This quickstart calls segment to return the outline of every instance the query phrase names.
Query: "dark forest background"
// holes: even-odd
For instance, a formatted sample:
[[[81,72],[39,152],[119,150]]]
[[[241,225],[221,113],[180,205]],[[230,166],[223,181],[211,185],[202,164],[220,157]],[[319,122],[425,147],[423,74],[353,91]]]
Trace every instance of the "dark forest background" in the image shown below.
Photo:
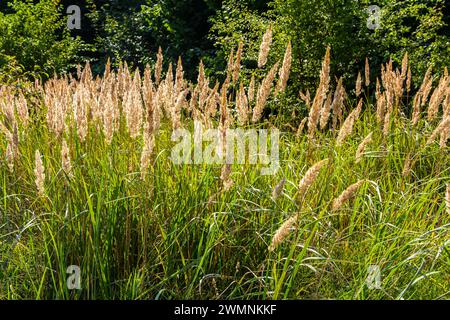
[[[427,68],[432,64],[436,72],[442,72],[445,66],[450,66],[450,3],[444,0],[370,1],[336,0],[143,0],[75,0],[2,1],[0,5],[0,78],[3,82],[20,77],[43,78],[75,70],[76,64],[90,60],[94,73],[101,74],[108,57],[116,67],[124,59],[130,66],[143,68],[147,64],[153,65],[158,47],[163,49],[166,64],[181,56],[187,77],[194,79],[199,61],[203,60],[212,79],[222,77],[230,50],[243,41],[245,45],[244,65],[243,72],[248,74],[261,72],[256,67],[257,54],[262,36],[269,25],[274,27],[274,40],[270,56],[270,63],[282,59],[288,40],[293,42],[293,63],[290,83],[291,93],[298,93],[299,88],[311,88],[316,85],[323,56],[328,45],[332,47],[332,70],[335,76],[343,76],[346,82],[354,81],[357,71],[362,69],[367,56],[375,73],[379,72],[379,66],[391,57],[399,64],[405,52],[409,53],[416,85]],[[81,29],[69,31],[66,26],[67,19],[66,8],[71,5],[78,5],[82,10]],[[366,8],[370,5],[377,5],[383,10],[379,28],[373,31],[366,26],[368,15]]]

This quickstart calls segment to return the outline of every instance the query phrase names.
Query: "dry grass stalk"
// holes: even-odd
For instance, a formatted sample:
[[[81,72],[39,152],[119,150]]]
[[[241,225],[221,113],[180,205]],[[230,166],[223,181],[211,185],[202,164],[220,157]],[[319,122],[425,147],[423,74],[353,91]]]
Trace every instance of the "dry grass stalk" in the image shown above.
[[[233,68],[233,73],[232,80],[233,78],[233,83],[237,83],[239,76],[239,75],[241,68],[241,62],[243,49],[243,45],[244,45],[242,41],[240,41],[238,46],[238,50],[237,50],[235,62]]]
[[[284,222],[275,233],[273,237],[270,245],[267,249],[271,252],[274,251],[278,245],[280,245],[291,232],[291,231],[298,219],[299,215],[297,214],[296,214]]]
[[[308,117],[305,117],[300,123],[300,124],[297,130],[297,136],[301,135],[301,134],[303,131],[305,127],[306,123],[308,119]]]
[[[326,101],[323,108],[322,107],[320,118],[320,128],[323,129],[325,128],[328,122],[330,114],[332,101],[332,92],[330,91],[329,93]]]
[[[412,124],[415,125],[417,124],[420,118],[421,108],[420,110],[421,104],[421,95],[419,91],[415,96],[414,98],[413,107]]]
[[[227,191],[231,189],[233,185],[234,182],[233,181],[231,178],[231,164],[225,164],[222,168],[220,177],[222,181],[224,191]]]
[[[330,75],[329,77],[330,67],[330,47],[327,47],[326,52],[324,59],[322,63],[322,70],[321,70],[319,87],[318,88],[309,113],[308,122],[308,137],[312,138],[316,129],[318,121],[319,121],[320,113],[323,104],[327,98],[327,94],[329,89]]]
[[[428,120],[431,121],[435,118],[439,110],[439,106],[445,101],[446,92],[450,83],[450,77],[445,77],[445,76],[441,78],[437,87],[433,92],[433,93],[430,98],[429,105],[427,110]]]
[[[155,146],[155,137],[153,133],[148,130],[144,133],[144,144],[143,149],[141,154],[140,165],[141,179],[144,180],[147,174],[151,161],[151,157],[153,153],[153,150]]]
[[[328,163],[328,159],[325,159],[318,162],[308,169],[301,181],[300,180],[298,194],[299,196],[303,196],[311,185],[313,184],[317,177],[320,172],[321,168]]]
[[[230,79],[232,77],[234,70],[235,65],[234,60],[234,48],[232,48],[230,53],[227,65],[227,78]]]
[[[425,106],[430,91],[431,91],[433,80],[431,73],[432,71],[432,66],[430,66],[427,70],[420,88],[419,89],[418,94],[420,91],[421,97],[421,107]]]
[[[157,85],[159,85],[161,80],[162,68],[163,60],[163,56],[161,47],[159,47],[158,50],[157,57],[157,61],[155,67],[155,81]]]
[[[383,131],[383,135],[386,137],[388,136],[390,128],[390,123],[391,113],[389,112],[387,112],[384,119]]]
[[[270,48],[272,41],[272,25],[270,25],[266,31],[262,39],[262,41],[260,47],[258,59],[258,68],[260,68],[264,67],[267,62],[268,55],[270,50]]]
[[[41,156],[39,150],[36,150],[35,155],[35,166],[34,170],[35,178],[35,182],[39,195],[41,196],[45,195],[45,189],[44,185],[45,179],[45,175],[44,168]]]
[[[301,91],[299,93],[300,98],[304,101],[308,110],[311,108],[311,102],[310,93],[308,89],[306,93],[306,94]]]
[[[445,134],[449,134],[446,132],[448,132],[450,125],[450,116],[446,116],[439,124],[432,133],[426,143],[426,145],[429,145],[433,143],[437,137],[439,135],[443,133],[441,132],[445,132]]]
[[[268,74],[263,80],[258,90],[256,101],[256,104],[253,110],[252,122],[255,123],[261,119],[262,113],[267,100],[270,94],[276,74],[278,67],[279,63],[277,62],[272,68]]]
[[[336,141],[337,146],[341,146],[345,139],[352,133],[354,124],[356,119],[359,114],[359,110],[355,108],[346,119],[339,132]]]
[[[440,138],[440,142],[439,144],[441,149],[444,149],[446,147],[447,141],[450,137],[450,125],[448,125],[441,131]],[[449,117],[448,115],[447,117]]]
[[[406,83],[406,90],[408,94],[409,94],[409,93],[411,89],[411,68],[409,65],[408,69]]]
[[[367,88],[370,84],[370,70],[369,61],[367,57],[366,56],[365,65],[365,85]]]
[[[254,100],[255,94],[255,79],[254,75],[252,75],[248,90],[248,102],[249,106],[251,106]]]
[[[363,99],[361,99],[363,98],[359,99],[357,106],[355,110],[355,119],[358,119],[362,111]]]
[[[238,91],[236,95],[236,106],[238,118],[238,122],[242,125],[246,125],[248,121],[249,113],[248,102],[243,83],[241,83]]]
[[[340,77],[337,84],[332,103],[331,108],[333,116],[332,123],[332,127],[333,131],[336,130],[338,119],[341,121],[342,119],[342,111],[344,103],[345,95],[346,95],[345,90],[343,86],[343,79],[344,78]]]
[[[280,196],[283,190],[286,180],[284,177],[274,188],[272,192],[272,199],[275,200]]]
[[[411,169],[415,162],[412,158],[411,153],[408,153],[406,159],[405,159],[403,168],[402,172],[402,176],[406,178],[407,177],[409,176]]]
[[[358,74],[355,87],[356,97],[359,97],[361,93],[362,87],[362,79],[361,74],[359,71]]]
[[[403,82],[405,80],[407,76],[408,66],[408,53],[406,52],[402,60],[401,71],[401,78]]]
[[[73,176],[72,169],[71,159],[70,156],[70,152],[69,148],[65,139],[63,139],[62,144],[61,154],[62,162],[62,168],[65,173],[69,176]]]
[[[355,159],[356,157],[356,163],[359,163],[363,157],[366,147],[372,141],[372,137],[373,133],[371,131],[363,140],[359,145],[357,149]]]
[[[275,94],[282,93],[285,91],[289,77],[292,59],[292,52],[291,41],[289,41],[289,42],[286,49],[282,66],[279,72],[279,78],[276,89]]]
[[[359,181],[351,185],[345,190],[342,192],[340,196],[335,199],[332,204],[332,210],[334,211],[339,209],[348,201],[352,198],[361,186],[366,181],[364,180],[359,180]]]

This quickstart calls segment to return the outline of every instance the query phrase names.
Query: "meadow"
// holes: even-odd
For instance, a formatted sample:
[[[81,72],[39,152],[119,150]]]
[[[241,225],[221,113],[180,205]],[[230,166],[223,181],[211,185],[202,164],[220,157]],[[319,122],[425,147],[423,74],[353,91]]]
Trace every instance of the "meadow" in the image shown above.
[[[354,88],[345,88],[342,80],[329,73],[333,50],[329,47],[323,60],[319,86],[314,93],[300,92],[305,107],[288,121],[280,116],[268,116],[265,110],[269,99],[275,107],[282,108],[291,64],[291,44],[287,44],[284,59],[273,65],[266,65],[271,39],[269,29],[262,41],[258,65],[268,70],[263,79],[244,79],[240,72],[243,43],[230,56],[225,81],[211,84],[200,62],[197,82],[184,80],[182,60],[163,71],[163,53],[158,54],[157,63],[142,70],[132,70],[123,62],[117,70],[107,65],[103,77],[94,77],[88,64],[75,75],[57,76],[43,83],[39,82],[0,87],[0,299],[450,299],[450,176],[448,139],[450,135],[450,77],[446,69],[440,78],[429,68],[418,91],[412,92],[408,55],[398,67],[391,61],[381,67],[381,78],[371,76],[367,60]],[[171,139],[172,130],[183,128],[193,131],[193,121],[224,132],[229,128],[278,128],[281,132],[279,147],[280,170],[273,175],[260,175],[261,164],[214,165],[208,164],[174,164],[170,157],[174,143]],[[69,266],[78,266],[80,273],[78,290],[67,285]]]

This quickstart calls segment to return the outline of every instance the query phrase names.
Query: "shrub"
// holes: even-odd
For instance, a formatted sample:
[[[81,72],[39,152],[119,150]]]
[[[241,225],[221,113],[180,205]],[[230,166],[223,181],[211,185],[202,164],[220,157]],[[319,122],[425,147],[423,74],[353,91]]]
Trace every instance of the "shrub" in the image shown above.
[[[66,21],[64,17],[61,13],[61,7],[58,0],[43,0],[36,4],[29,0],[20,1],[16,0],[9,5],[14,12],[5,14],[0,13],[0,50],[4,56],[14,57],[14,60],[25,70],[31,71],[40,76],[46,77],[55,73],[60,73],[69,70],[77,60],[78,54],[82,47],[82,42],[78,38],[74,39],[66,28]],[[0,69],[8,68],[4,59],[0,64]]]

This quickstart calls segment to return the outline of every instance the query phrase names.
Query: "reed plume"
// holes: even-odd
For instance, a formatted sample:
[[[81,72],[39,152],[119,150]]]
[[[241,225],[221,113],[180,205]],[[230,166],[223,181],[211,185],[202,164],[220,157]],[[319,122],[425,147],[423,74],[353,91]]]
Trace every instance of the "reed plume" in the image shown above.
[[[332,101],[332,92],[330,91],[326,100],[324,106],[321,111],[320,118],[320,128],[323,129],[325,128],[328,122],[330,114]]]
[[[439,110],[439,106],[445,101],[445,98],[446,92],[450,83],[450,77],[448,77],[442,76],[437,87],[433,92],[433,93],[430,98],[429,105],[427,110],[428,120],[431,121],[435,118]]]
[[[300,123],[300,124],[297,130],[297,136],[299,136],[303,131],[305,127],[306,123],[308,119],[308,117],[305,117]]]
[[[249,106],[251,106],[254,100],[255,94],[255,78],[253,74],[252,76],[249,84],[248,93],[248,102]]]
[[[147,174],[151,161],[151,156],[152,156],[155,145],[155,137],[152,132],[148,131],[144,132],[144,144],[140,160],[140,165],[141,179],[144,180]]]
[[[237,83],[239,75],[241,68],[241,63],[243,48],[244,45],[242,41],[240,41],[238,46],[238,50],[237,50],[235,62],[233,68],[233,73],[232,80],[233,78],[233,83]]]
[[[262,39],[262,41],[260,47],[258,59],[258,68],[260,68],[264,67],[267,62],[268,55],[270,50],[270,48],[272,41],[272,25],[270,25],[266,31]]]
[[[341,146],[345,139],[352,133],[354,124],[357,116],[359,115],[359,111],[358,109],[354,109],[346,119],[339,132],[336,141],[337,146]]]
[[[323,104],[327,98],[327,95],[329,87],[330,78],[329,74],[330,70],[330,47],[327,47],[325,56],[323,61],[321,70],[319,87],[318,88],[309,113],[308,124],[308,135],[310,139],[312,139],[318,123],[321,111]]]
[[[157,85],[159,85],[161,80],[162,69],[163,61],[163,56],[161,47],[159,47],[158,50],[157,57],[157,61],[155,67],[155,81]]]
[[[61,152],[62,166],[63,171],[69,176],[72,176],[72,167],[69,148],[65,139],[63,139],[62,144]]]
[[[275,233],[273,237],[270,245],[267,249],[271,252],[275,250],[277,246],[279,246],[291,232],[292,229],[296,223],[298,219],[299,215],[297,214],[296,214],[284,222]]]
[[[402,172],[402,176],[406,178],[407,177],[409,176],[411,169],[414,163],[413,159],[412,158],[411,153],[408,153],[406,159],[405,159],[403,168]]]
[[[221,175],[220,177],[222,181],[224,191],[226,191],[230,190],[234,183],[232,179],[231,178],[231,164],[224,164],[221,171]]]
[[[320,172],[321,168],[328,163],[328,159],[325,159],[318,162],[308,169],[304,176],[301,180],[299,184],[299,188],[298,193],[299,196],[303,196],[311,185],[313,184],[317,177]]]
[[[282,93],[285,91],[289,77],[292,59],[292,52],[291,41],[289,41],[286,49],[284,57],[282,66],[279,72],[279,78],[276,89],[275,94]]]
[[[311,101],[310,94],[309,90],[307,90],[306,94],[301,91],[299,93],[300,98],[304,101],[306,105],[308,110],[311,108]]]
[[[36,150],[35,155],[35,166],[34,170],[35,178],[35,182],[39,195],[41,196],[45,195],[45,189],[44,185],[45,179],[45,175],[44,168],[40,152],[39,150]]]
[[[362,79],[361,74],[359,71],[358,74],[355,87],[356,97],[359,97],[361,93],[362,87]]]
[[[365,85],[367,88],[370,84],[370,70],[369,61],[367,57],[366,56],[365,63]]]
[[[359,181],[351,185],[341,193],[341,195],[335,199],[334,200],[332,204],[332,210],[334,211],[339,209],[348,201],[352,198],[361,186],[366,181],[364,180],[359,180]]]
[[[372,137],[373,133],[371,131],[363,140],[359,145],[357,149],[355,157],[356,161],[356,163],[359,163],[363,157],[366,147],[372,141]]]
[[[276,74],[278,67],[279,63],[277,62],[272,68],[268,74],[263,80],[258,90],[256,100],[256,104],[253,110],[252,122],[254,123],[258,122],[261,118],[266,102],[270,94]]]
[[[286,180],[284,177],[274,188],[272,192],[272,199],[275,200],[280,196],[283,190]]]
[[[450,116],[446,116],[439,124],[432,133],[428,139],[426,143],[426,145],[429,145],[433,143],[439,134],[440,135],[443,131],[446,135],[447,134],[447,130],[449,130],[450,124]]]

